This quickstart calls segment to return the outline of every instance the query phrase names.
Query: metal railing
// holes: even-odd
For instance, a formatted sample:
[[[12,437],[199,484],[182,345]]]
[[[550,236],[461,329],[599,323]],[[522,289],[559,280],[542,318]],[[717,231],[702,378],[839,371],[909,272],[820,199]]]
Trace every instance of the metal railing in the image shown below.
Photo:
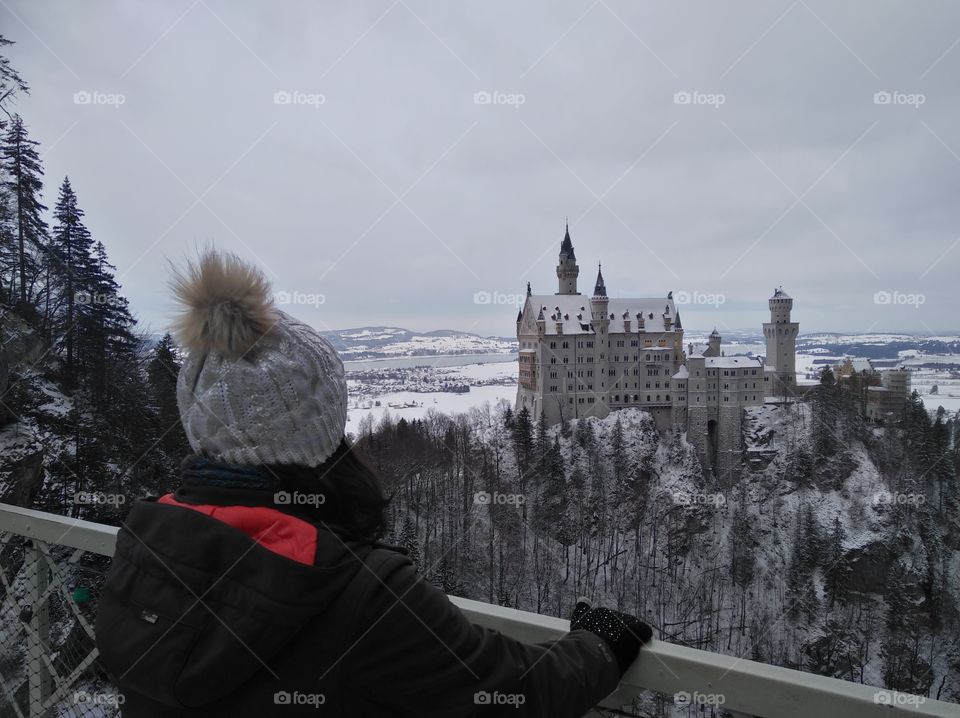
[[[947,716],[960,718],[960,705],[885,690],[879,688],[653,640],[623,678],[618,689],[601,706],[616,709],[629,704],[641,693],[651,690],[670,695],[700,696],[723,695],[723,709],[751,715],[778,718],[900,716]],[[0,503],[0,539],[16,536],[29,540],[25,543],[24,571],[27,585],[23,594],[28,605],[20,607],[18,616],[26,635],[29,691],[28,712],[18,707],[11,687],[0,672],[0,709],[0,715],[15,715],[21,718],[51,715],[51,708],[73,691],[79,675],[96,659],[96,647],[78,661],[70,673],[62,676],[46,647],[49,627],[48,602],[54,590],[66,591],[67,587],[59,584],[51,550],[56,545],[74,550],[73,557],[82,552],[113,556],[118,528]],[[555,639],[567,632],[568,622],[560,619],[456,597],[450,598],[473,622],[529,643]],[[78,624],[93,637],[90,618],[78,611]],[[10,600],[11,587],[4,575],[5,602]],[[51,568],[52,582],[43,568]],[[4,603],[0,609],[9,612],[10,607]]]

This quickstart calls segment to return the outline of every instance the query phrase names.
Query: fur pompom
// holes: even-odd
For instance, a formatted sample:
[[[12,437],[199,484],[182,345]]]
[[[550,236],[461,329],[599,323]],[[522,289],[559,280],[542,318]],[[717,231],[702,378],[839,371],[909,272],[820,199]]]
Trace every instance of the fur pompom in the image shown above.
[[[215,352],[230,358],[238,358],[247,353],[277,321],[277,314],[273,304],[270,284],[258,268],[244,262],[236,255],[209,249],[202,252],[195,263],[188,261],[183,269],[173,268],[171,287],[175,298],[182,308],[174,323],[174,330],[179,342],[187,351],[204,353]]]

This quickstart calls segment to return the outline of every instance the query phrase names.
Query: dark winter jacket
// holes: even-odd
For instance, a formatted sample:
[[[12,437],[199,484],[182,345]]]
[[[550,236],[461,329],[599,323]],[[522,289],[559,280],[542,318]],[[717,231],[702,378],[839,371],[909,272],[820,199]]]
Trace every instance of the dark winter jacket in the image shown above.
[[[124,697],[123,716],[457,716],[486,715],[572,717],[581,715],[616,688],[621,674],[608,647],[596,635],[578,629],[555,642],[528,645],[470,623],[446,595],[423,579],[402,551],[385,545],[347,540],[328,528],[276,509],[270,498],[249,490],[239,507],[235,492],[213,488],[135,502],[119,534],[114,560],[100,598],[95,632],[102,661]]]

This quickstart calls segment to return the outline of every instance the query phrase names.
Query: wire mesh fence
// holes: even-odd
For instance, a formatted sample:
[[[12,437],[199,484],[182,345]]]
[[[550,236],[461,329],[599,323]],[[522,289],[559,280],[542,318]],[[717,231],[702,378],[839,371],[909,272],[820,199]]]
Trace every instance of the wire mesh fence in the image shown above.
[[[60,716],[110,718],[119,715],[123,698],[117,694],[97,660],[94,627],[97,604],[110,558],[90,552],[27,538],[14,533],[0,532],[0,718],[43,718]]]

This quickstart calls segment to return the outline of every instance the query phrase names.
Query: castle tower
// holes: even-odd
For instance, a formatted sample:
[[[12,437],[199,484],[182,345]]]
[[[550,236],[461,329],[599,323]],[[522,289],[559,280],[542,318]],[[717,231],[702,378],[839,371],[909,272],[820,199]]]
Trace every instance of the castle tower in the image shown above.
[[[559,260],[556,271],[559,284],[558,294],[563,295],[580,294],[577,290],[577,281],[579,270],[569,232],[569,225],[567,224],[564,238],[562,242],[559,256]]]
[[[590,300],[591,320],[594,332],[593,349],[593,374],[592,381],[595,401],[590,413],[596,416],[606,416],[609,412],[608,395],[610,387],[607,382],[609,375],[610,343],[609,330],[611,321],[609,313],[609,301],[600,265],[598,263],[598,273],[593,294]]]
[[[704,356],[711,357],[717,357],[721,355],[721,344],[722,338],[715,327],[709,336],[708,341],[708,348],[703,353]]]
[[[769,301],[770,321],[762,325],[766,343],[765,365],[775,368],[777,380],[780,386],[775,388],[779,390],[792,391],[795,385],[796,375],[796,351],[795,347],[799,324],[791,321],[791,314],[793,299],[783,291],[781,286],[775,290]]]

